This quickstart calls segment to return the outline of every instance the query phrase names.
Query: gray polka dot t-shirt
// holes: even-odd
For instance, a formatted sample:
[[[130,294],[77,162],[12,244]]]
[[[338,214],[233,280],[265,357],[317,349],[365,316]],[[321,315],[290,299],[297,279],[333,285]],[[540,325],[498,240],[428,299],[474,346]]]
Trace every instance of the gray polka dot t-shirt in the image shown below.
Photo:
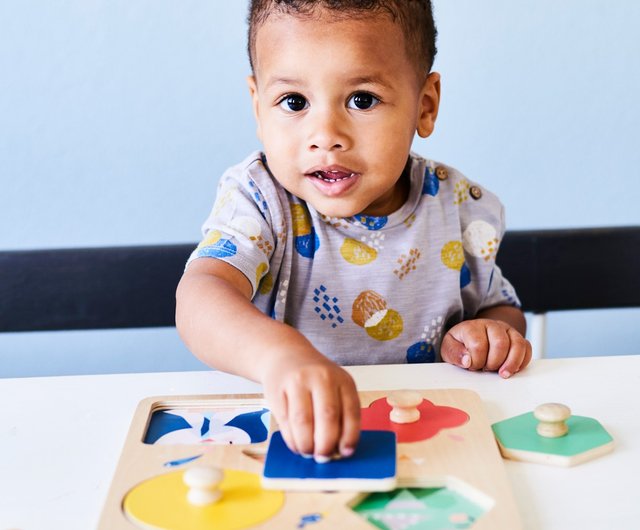
[[[253,303],[265,313],[298,329],[326,356],[342,365],[432,362],[439,359],[439,348],[444,332],[456,323],[473,317],[484,308],[502,304],[520,306],[512,286],[494,263],[504,229],[504,210],[498,199],[451,167],[430,161],[412,153],[407,168],[410,180],[410,192],[406,202],[399,210],[387,216],[378,217],[359,215],[349,218],[329,218],[315,211],[312,206],[287,192],[268,172],[263,153],[255,152],[241,163],[229,169],[220,180],[213,209],[203,226],[204,238],[188,259],[209,258],[220,259],[239,269],[250,281],[253,289]]]

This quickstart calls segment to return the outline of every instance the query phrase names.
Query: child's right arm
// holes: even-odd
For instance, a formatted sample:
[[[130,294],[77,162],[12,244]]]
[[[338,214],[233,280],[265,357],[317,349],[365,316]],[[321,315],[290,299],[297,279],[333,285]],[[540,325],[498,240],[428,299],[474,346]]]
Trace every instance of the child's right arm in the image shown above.
[[[265,395],[286,442],[292,450],[305,455],[314,455],[321,461],[337,452],[348,457],[356,447],[360,428],[360,404],[354,381],[346,371],[325,357],[298,331],[263,314],[251,302],[251,283],[237,268],[217,259],[205,258],[191,261],[180,282],[177,292],[176,326],[187,347],[201,360],[212,367],[256,381],[263,385]]]

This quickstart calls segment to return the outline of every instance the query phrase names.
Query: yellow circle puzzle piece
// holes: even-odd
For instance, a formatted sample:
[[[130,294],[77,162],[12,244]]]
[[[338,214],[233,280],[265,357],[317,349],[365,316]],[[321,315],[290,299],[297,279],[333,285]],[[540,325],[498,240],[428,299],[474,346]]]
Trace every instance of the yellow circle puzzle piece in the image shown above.
[[[284,502],[284,494],[279,491],[263,490],[260,485],[260,477],[253,473],[224,469],[224,478],[220,485],[222,497],[219,502],[205,506],[198,506],[190,504],[187,499],[188,488],[183,481],[183,470],[160,475],[143,482],[132,488],[124,498],[123,509],[130,520],[142,528],[158,530],[236,530],[248,528],[264,522],[276,514],[281,508]]]

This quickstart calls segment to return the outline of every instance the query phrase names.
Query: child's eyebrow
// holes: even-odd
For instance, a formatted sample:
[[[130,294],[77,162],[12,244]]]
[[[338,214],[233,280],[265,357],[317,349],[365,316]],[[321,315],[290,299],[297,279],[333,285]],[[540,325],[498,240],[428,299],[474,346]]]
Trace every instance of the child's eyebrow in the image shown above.
[[[350,86],[353,85],[368,84],[379,85],[386,88],[391,88],[384,78],[378,75],[373,75],[369,76],[359,76],[348,79],[346,83]]]
[[[358,76],[347,79],[345,83],[346,86],[354,86],[366,84],[373,85],[377,85],[386,88],[391,88],[391,86],[382,76],[376,75],[368,75],[364,76]],[[269,78],[265,84],[265,88],[269,88],[280,85],[292,86],[302,86],[306,83],[299,79],[286,77]]]
[[[269,78],[265,84],[265,88],[270,88],[274,86],[281,85],[291,85],[298,86],[304,84],[300,80],[293,78],[280,77],[280,78]]]

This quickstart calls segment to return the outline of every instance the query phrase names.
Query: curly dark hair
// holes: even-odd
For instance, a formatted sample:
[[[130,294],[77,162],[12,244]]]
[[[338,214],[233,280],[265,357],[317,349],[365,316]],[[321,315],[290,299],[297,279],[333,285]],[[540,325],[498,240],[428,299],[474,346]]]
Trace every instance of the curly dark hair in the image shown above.
[[[425,76],[431,71],[437,50],[436,45],[437,32],[434,21],[431,0],[251,0],[248,15],[248,52],[251,69],[255,72],[255,41],[258,28],[273,14],[283,14],[299,16],[312,16],[315,10],[320,8],[332,11],[339,17],[346,18],[361,16],[366,12],[372,15],[386,12],[394,21],[399,23],[406,37],[407,51],[415,63],[419,73]]]

